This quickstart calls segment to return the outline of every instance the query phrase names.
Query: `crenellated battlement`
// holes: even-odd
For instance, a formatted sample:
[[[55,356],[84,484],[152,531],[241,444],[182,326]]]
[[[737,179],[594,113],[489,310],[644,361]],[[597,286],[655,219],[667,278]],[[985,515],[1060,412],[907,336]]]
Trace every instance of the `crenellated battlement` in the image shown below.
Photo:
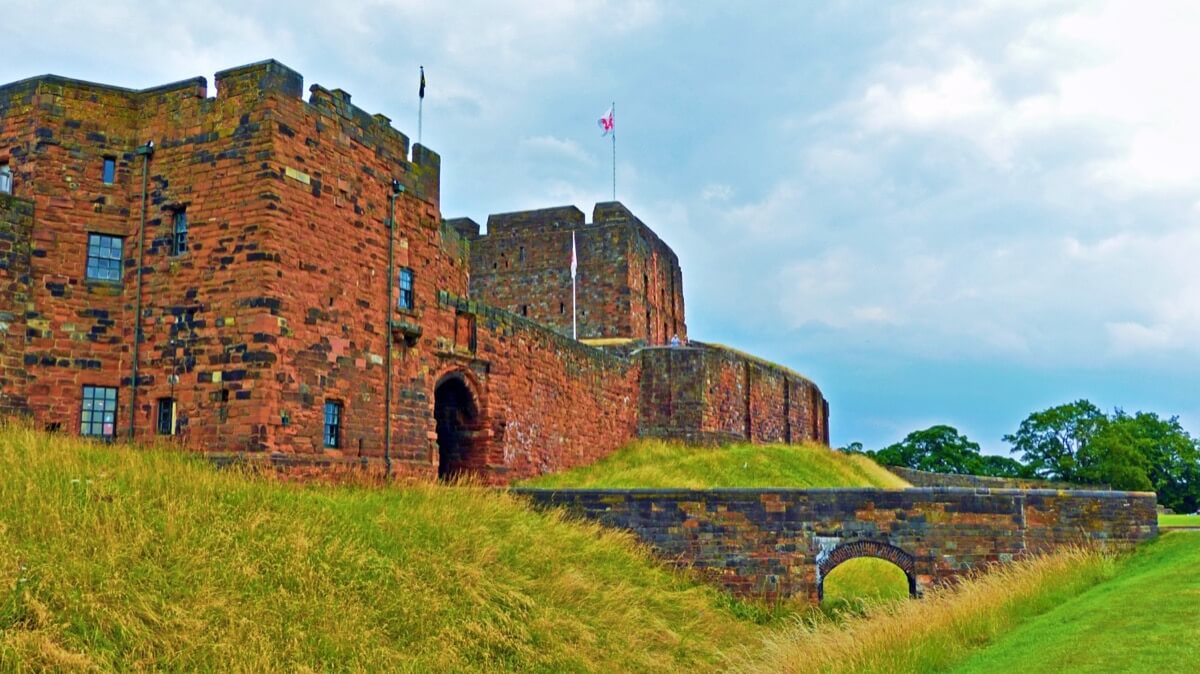
[[[36,123],[40,118],[62,118],[73,123],[90,116],[98,128],[102,123],[105,149],[129,152],[151,139],[163,147],[173,147],[198,141],[215,140],[224,135],[245,134],[258,128],[241,121],[248,110],[294,101],[297,106],[304,106],[316,120],[316,132],[333,132],[338,142],[359,144],[396,165],[395,173],[411,194],[436,204],[440,193],[440,155],[424,146],[411,144],[407,136],[392,126],[390,118],[382,114],[371,114],[352,104],[349,92],[312,84],[307,102],[303,97],[303,75],[276,60],[265,60],[220,71],[215,74],[216,95],[210,98],[207,78],[197,77],[144,89],[135,89],[48,74],[37,76],[0,86],[0,141],[3,141],[7,118],[14,115],[31,116],[38,126],[49,127],[53,125]],[[32,148],[22,147],[8,152],[18,157]]]

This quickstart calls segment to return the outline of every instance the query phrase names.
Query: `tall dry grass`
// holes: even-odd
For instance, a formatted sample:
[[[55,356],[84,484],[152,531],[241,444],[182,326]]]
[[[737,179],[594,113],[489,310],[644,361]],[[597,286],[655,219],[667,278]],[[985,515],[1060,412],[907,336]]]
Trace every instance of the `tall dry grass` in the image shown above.
[[[196,455],[95,444],[70,437],[0,428],[0,671],[519,671],[574,672],[712,670],[726,650],[755,639],[760,630],[717,591],[666,570],[627,535],[531,509],[515,497],[482,488],[423,486],[399,488],[285,484],[233,471],[216,471]]]
[[[1092,549],[1070,548],[1048,555],[994,568],[951,587],[933,589],[920,601],[881,603],[866,614],[835,621],[812,614],[795,626],[766,636],[762,648],[748,649],[728,664],[730,669],[737,672],[830,673],[904,673],[941,671],[962,660],[975,649],[992,641],[1026,618],[1041,613],[1097,583],[1112,577],[1117,566],[1113,555]]]

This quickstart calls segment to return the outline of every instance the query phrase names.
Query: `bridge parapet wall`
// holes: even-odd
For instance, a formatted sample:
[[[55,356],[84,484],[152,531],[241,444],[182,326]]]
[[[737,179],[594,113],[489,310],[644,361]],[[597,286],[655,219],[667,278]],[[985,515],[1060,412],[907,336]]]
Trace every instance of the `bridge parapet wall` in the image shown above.
[[[858,556],[885,557],[906,571],[913,594],[993,563],[1006,563],[1034,553],[1051,551],[1060,545],[1091,542],[1123,549],[1156,535],[1155,495],[1141,492],[920,488],[903,490],[854,489],[774,490],[734,489],[710,490],[514,490],[540,506],[564,507],[574,515],[633,532],[662,559],[678,567],[690,568],[735,594],[773,600],[800,595],[819,602],[824,579],[839,563]]]

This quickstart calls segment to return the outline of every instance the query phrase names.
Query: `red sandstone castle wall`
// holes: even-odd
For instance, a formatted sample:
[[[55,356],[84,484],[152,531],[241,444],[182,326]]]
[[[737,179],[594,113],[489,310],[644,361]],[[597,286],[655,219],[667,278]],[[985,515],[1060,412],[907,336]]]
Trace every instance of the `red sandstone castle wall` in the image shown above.
[[[614,337],[640,339],[652,344],[666,344],[674,333],[686,340],[681,271],[675,253],[619,202],[596,204],[591,225],[584,222],[584,214],[573,206],[493,215],[488,218],[488,234],[472,239],[471,281],[472,297],[551,327],[565,335],[572,334],[572,304],[570,267],[571,235],[575,231],[578,266],[576,303],[580,339]],[[454,221],[463,231],[478,231],[473,222]]]
[[[144,297],[135,425],[138,438],[153,435],[157,398],[177,400],[181,443],[212,452],[243,451],[285,466],[346,464],[382,468],[385,427],[391,422],[393,470],[398,474],[432,478],[439,464],[435,392],[449,378],[464,381],[475,415],[463,429],[464,466],[494,483],[590,463],[635,437],[640,427],[662,436],[773,441],[822,437],[826,407],[814,385],[780,370],[717,350],[673,349],[670,362],[613,356],[561,336],[570,329],[570,230],[578,228],[581,336],[627,336],[660,344],[676,333],[686,339],[681,274],[673,251],[620,204],[598,204],[590,226],[577,209],[551,209],[502,217],[482,240],[439,218],[439,156],[409,141],[387,123],[351,105],[349,93],[315,86],[305,103],[300,75],[273,60],[217,73],[217,97],[209,98],[202,78],[139,92],[48,76],[0,87],[0,156],[14,167],[18,197],[0,204],[0,409],[29,410],[38,422],[77,434],[84,384],[119,387],[116,435],[127,434],[130,407],[143,158],[137,150],[149,139],[158,145],[149,162],[145,215]],[[88,232],[124,236],[123,279],[114,285],[85,279]],[[388,236],[395,242],[395,266],[414,270],[414,308],[397,309],[398,287],[387,297]],[[323,446],[324,405],[328,399],[343,404],[341,448]],[[189,216],[189,247],[181,256],[171,253],[172,216],[181,209]],[[395,336],[391,420],[383,412],[388,330]],[[485,295],[554,329],[463,298],[470,282],[474,301]],[[474,271],[512,256],[513,273],[475,275]],[[395,228],[389,229],[388,208],[393,178],[404,188],[395,201]],[[117,160],[114,185],[100,180],[104,157]]]
[[[192,445],[256,448],[255,431],[261,407],[249,397],[250,382],[211,378],[210,372],[249,362],[247,325],[266,310],[249,300],[263,279],[254,254],[264,238],[262,227],[270,202],[270,191],[254,179],[271,152],[261,79],[218,75],[222,96],[208,100],[203,80],[193,80],[141,92],[50,77],[0,88],[0,114],[7,129],[27,120],[27,136],[4,137],[0,155],[7,153],[21,178],[15,190],[34,199],[36,219],[33,235],[33,283],[26,356],[31,361],[29,399],[36,420],[78,432],[81,385],[120,386],[117,435],[128,432],[141,189],[142,158],[133,151],[149,139],[158,146],[150,162],[145,238],[143,337],[136,424],[140,437],[153,433],[154,403],[160,395],[177,398],[182,439]],[[88,232],[124,236],[123,279],[118,285],[85,279]],[[185,206],[191,226],[189,252],[173,257],[168,254],[172,214]],[[116,181],[109,186],[100,179],[105,156],[117,159]]]
[[[636,437],[638,408],[636,394],[638,367],[628,361],[578,343],[515,315],[471,304],[478,327],[478,356],[487,362],[486,371],[473,370],[474,380],[483,384],[489,421],[484,461],[474,464],[490,481],[500,483],[588,464],[605,456]]]
[[[33,206],[31,202],[0,193],[0,416],[28,413],[28,406],[26,398],[28,383],[24,348],[26,327],[24,314],[29,300],[31,235],[33,224]]]
[[[806,379],[782,367],[761,361],[729,349],[694,342],[688,347],[645,348],[639,355],[641,364],[639,433],[644,436],[669,438],[705,443],[744,441],[760,443],[790,443],[813,442],[828,444],[827,406],[818,388]]]

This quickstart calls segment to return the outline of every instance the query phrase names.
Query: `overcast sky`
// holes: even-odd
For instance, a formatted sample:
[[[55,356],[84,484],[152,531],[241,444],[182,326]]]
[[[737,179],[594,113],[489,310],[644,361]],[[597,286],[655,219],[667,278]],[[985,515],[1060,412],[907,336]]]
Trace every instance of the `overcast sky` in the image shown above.
[[[274,57],[325,87],[345,89],[360,108],[388,115],[399,129],[416,138],[418,65],[428,72],[423,142],[443,155],[442,212],[484,221],[488,213],[572,203],[587,212],[611,190],[611,148],[595,121],[616,102],[618,196],[676,250],[683,266],[689,330],[693,337],[738,346],[789,365],[816,380],[831,403],[832,442],[882,446],[933,423],[951,423],[994,453],[1007,450],[1000,438],[1033,410],[1085,396],[1101,406],[1179,414],[1192,432],[1200,431],[1200,44],[1200,2],[1167,2],[946,2],[831,2],[795,3],[626,0],[255,2],[23,1],[0,9],[0,83],[47,72],[136,88],[155,86],[233,66]]]

